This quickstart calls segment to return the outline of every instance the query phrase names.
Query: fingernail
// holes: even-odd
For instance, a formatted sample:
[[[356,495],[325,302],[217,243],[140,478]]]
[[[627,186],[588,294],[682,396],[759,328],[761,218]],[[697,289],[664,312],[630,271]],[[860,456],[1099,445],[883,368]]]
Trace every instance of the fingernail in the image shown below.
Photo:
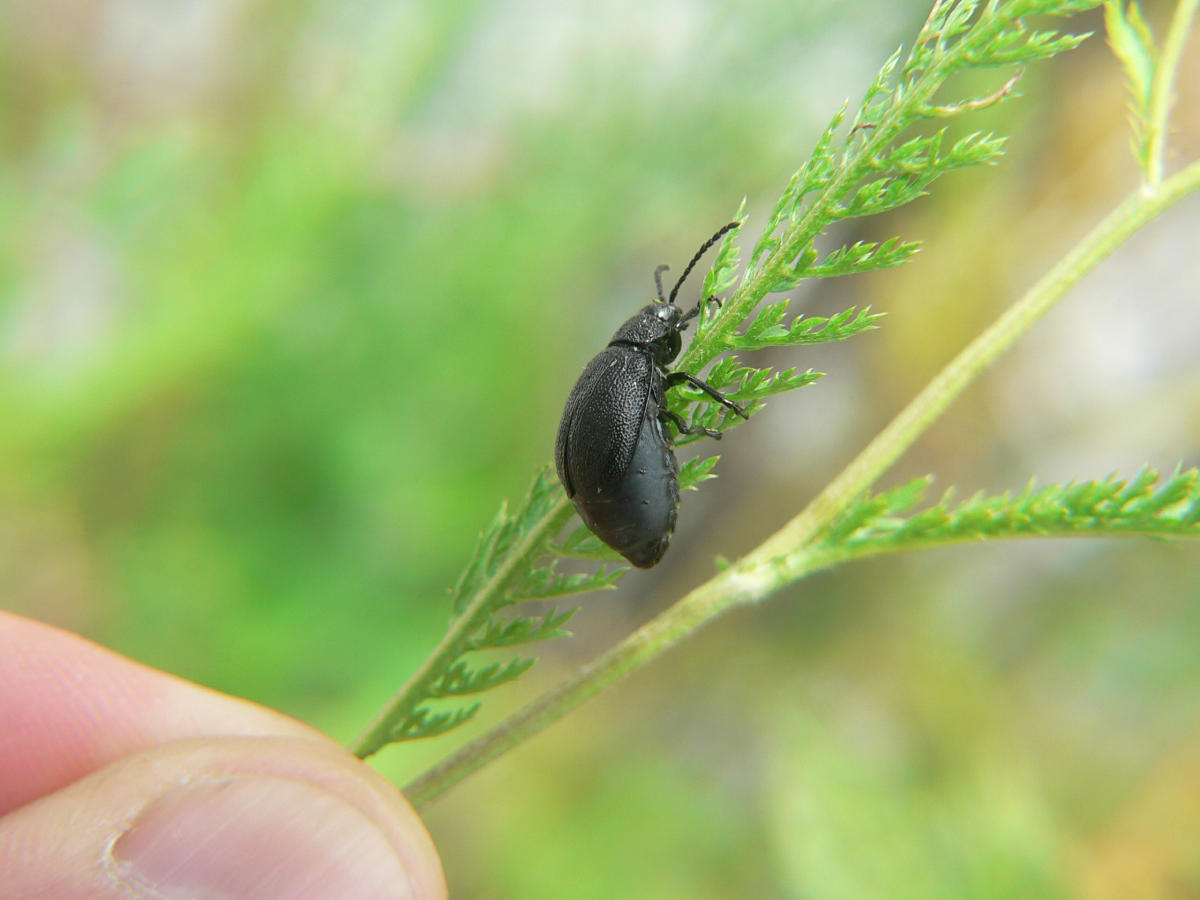
[[[362,812],[338,796],[303,782],[264,776],[239,776],[205,781],[178,787],[151,803],[112,847],[115,877],[164,900],[203,897],[242,898],[306,898],[413,898],[412,882],[400,856],[379,829]]]

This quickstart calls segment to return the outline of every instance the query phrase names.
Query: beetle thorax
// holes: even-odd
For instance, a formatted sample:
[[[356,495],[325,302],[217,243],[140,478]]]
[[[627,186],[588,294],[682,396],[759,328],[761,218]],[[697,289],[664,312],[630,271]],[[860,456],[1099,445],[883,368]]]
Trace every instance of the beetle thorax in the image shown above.
[[[681,348],[680,323],[682,312],[676,305],[668,303],[653,303],[646,306],[620,326],[609,343],[645,348],[660,366],[664,366],[677,356]]]

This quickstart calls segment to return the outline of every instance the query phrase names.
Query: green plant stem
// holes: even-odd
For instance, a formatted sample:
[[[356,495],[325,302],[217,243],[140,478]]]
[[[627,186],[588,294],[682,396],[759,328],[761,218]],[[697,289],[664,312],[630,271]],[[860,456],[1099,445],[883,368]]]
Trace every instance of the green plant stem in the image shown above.
[[[562,528],[574,510],[564,493],[513,551],[505,556],[505,560],[496,573],[471,599],[463,613],[458,616],[438,646],[380,711],[367,727],[347,748],[360,759],[371,755],[393,740],[394,731],[430,696],[429,687],[464,650],[467,641],[482,625],[517,573],[529,567],[544,553],[547,541]]]
[[[957,356],[933,380],[804,511],[735,565],[717,574],[578,673],[414,780],[404,790],[410,800],[420,806],[430,801],[474,771],[567,714],[603,688],[632,673],[726,611],[761,599],[830,562],[829,550],[815,545],[815,540],[844,507],[872,485],[965,388],[1075,284],[1125,240],[1166,209],[1200,187],[1200,161],[1164,181],[1133,194],[1078,243],[1045,277]]]
[[[786,557],[794,562],[819,531],[828,524],[839,511],[875,482],[977,376],[1001,355],[1079,280],[1150,220],[1200,186],[1200,162],[1196,162],[1150,191],[1139,191],[1129,197],[1093,229],[1061,261],[985,331],[955,357],[847,467],[800,514],[753,552],[771,561]]]
[[[1174,80],[1185,43],[1200,0],[1181,0],[1177,5],[1165,38],[1152,83],[1149,110],[1150,127],[1148,153],[1149,168],[1147,175],[1149,185],[1156,188],[1162,181],[1164,170],[1164,154]]]

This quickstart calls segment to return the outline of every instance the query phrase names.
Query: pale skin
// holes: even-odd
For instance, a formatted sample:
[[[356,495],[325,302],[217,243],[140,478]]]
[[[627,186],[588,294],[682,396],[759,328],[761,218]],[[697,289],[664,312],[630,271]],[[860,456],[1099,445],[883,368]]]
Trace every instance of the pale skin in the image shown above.
[[[213,896],[445,898],[445,881],[433,843],[413,809],[387,781],[316,730],[274,711],[200,687],[130,661],[75,635],[0,611],[0,881],[6,898],[104,898]]]

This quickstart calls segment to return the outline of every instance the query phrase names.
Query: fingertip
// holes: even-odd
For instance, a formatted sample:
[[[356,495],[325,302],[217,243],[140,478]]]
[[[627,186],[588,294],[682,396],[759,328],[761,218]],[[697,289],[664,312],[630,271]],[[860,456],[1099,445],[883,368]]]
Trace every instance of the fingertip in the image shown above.
[[[6,872],[6,896],[105,897],[149,896],[304,897],[384,897],[445,898],[446,892],[441,866],[431,840],[415,811],[387,781],[356,759],[328,742],[293,738],[230,738],[167,744],[113,764],[0,820],[0,871]]]

